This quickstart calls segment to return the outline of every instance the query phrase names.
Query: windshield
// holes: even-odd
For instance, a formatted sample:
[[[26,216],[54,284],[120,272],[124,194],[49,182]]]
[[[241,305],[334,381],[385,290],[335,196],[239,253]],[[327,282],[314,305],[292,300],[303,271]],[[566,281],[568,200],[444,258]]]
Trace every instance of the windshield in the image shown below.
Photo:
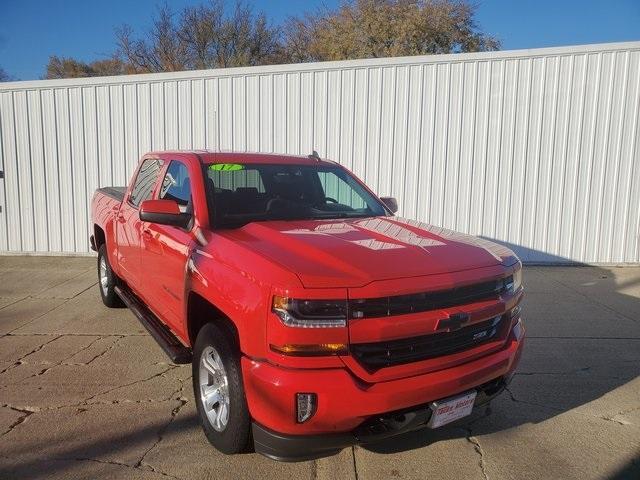
[[[230,228],[239,227],[254,221],[353,218],[380,216],[386,215],[386,211],[380,201],[368,192],[354,177],[338,166],[323,166],[276,164],[211,164],[205,166],[207,181],[207,196],[212,225],[219,228]]]

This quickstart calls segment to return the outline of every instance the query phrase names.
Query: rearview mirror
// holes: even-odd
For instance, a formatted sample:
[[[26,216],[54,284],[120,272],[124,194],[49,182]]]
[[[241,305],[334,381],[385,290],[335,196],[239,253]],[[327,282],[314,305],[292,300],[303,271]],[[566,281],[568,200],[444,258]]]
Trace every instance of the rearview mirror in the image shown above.
[[[191,214],[181,212],[178,203],[173,200],[146,200],[141,203],[139,211],[139,216],[140,220],[163,225],[175,226],[181,228],[187,228],[192,218]]]
[[[395,214],[398,210],[398,204],[396,198],[392,197],[381,197],[380,199],[391,212],[391,213]]]

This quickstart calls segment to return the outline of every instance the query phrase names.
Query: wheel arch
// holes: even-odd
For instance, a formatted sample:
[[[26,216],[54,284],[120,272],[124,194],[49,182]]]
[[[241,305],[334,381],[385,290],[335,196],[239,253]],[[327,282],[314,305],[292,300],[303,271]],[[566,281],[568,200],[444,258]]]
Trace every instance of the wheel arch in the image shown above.
[[[106,241],[106,237],[105,232],[101,226],[97,224],[94,224],[94,237],[95,245],[96,249],[99,249]]]
[[[188,295],[187,312],[187,331],[189,343],[193,347],[199,331],[205,325],[209,323],[214,323],[225,330],[237,348],[240,349],[240,339],[237,327],[233,321],[223,312],[211,302],[192,290]]]

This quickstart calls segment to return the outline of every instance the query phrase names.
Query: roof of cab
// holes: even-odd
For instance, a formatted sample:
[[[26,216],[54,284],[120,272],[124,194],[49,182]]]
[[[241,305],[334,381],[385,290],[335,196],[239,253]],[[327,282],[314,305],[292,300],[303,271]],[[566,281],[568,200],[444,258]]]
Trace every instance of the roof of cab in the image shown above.
[[[242,152],[216,152],[205,150],[189,150],[185,151],[171,151],[153,152],[159,155],[165,155],[173,153],[192,153],[198,156],[204,164],[225,163],[252,164],[267,163],[276,164],[309,165],[335,165],[336,163],[330,160],[320,159],[310,155],[293,155],[266,153]]]

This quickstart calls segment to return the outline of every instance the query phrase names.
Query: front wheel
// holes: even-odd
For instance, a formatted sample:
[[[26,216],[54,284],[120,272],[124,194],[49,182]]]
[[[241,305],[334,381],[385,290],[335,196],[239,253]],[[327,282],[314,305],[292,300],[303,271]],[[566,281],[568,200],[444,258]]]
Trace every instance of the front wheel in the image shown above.
[[[192,375],[195,401],[201,425],[209,442],[222,453],[229,454],[241,453],[247,449],[250,439],[250,419],[242,381],[239,350],[227,332],[210,323],[201,328],[197,336],[193,351]]]

